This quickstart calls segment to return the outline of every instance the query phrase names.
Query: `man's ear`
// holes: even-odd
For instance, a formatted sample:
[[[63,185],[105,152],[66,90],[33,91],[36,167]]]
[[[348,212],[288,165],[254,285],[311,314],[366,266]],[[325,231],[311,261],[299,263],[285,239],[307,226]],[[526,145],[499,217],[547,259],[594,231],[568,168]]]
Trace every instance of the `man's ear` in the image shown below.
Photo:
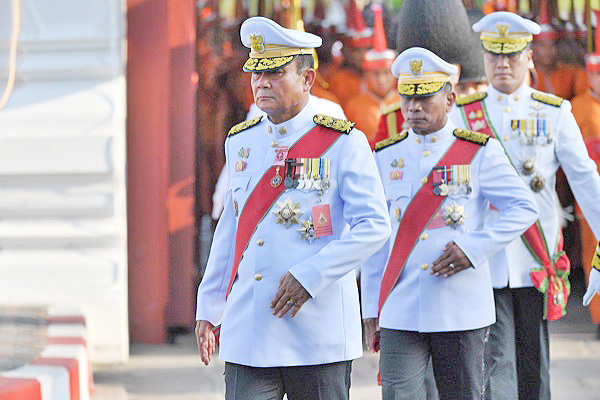
[[[446,111],[449,112],[451,111],[452,107],[453,106],[457,96],[455,91],[454,90],[447,92],[447,96],[446,98],[447,102],[447,106]]]
[[[303,74],[304,80],[304,82],[303,82],[305,90],[310,92],[311,89],[315,81],[316,77],[316,72],[314,69],[310,68],[306,68]]]

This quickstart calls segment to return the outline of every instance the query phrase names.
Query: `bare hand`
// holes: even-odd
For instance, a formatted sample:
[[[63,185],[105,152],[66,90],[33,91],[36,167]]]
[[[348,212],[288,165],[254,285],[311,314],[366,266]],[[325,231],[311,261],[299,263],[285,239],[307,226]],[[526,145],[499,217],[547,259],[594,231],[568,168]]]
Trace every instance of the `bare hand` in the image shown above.
[[[442,254],[438,259],[433,262],[430,273],[436,276],[442,275],[448,277],[453,275],[465,269],[470,268],[472,264],[460,248],[452,241],[446,245]]]
[[[206,365],[208,365],[211,359],[211,355],[214,353],[216,340],[214,333],[213,334],[214,325],[213,325],[207,321],[201,320],[196,321],[195,331],[197,342],[198,347],[200,354],[202,362]]]
[[[375,352],[379,349],[374,348],[374,340],[377,332],[379,331],[378,320],[377,318],[363,318],[364,332],[364,340],[366,349],[370,351]]]
[[[288,272],[281,277],[279,286],[276,294],[270,305],[273,314],[280,318],[282,318],[287,312],[291,310],[290,317],[294,317],[306,301],[312,297],[310,295],[306,290],[296,279],[291,273]]]

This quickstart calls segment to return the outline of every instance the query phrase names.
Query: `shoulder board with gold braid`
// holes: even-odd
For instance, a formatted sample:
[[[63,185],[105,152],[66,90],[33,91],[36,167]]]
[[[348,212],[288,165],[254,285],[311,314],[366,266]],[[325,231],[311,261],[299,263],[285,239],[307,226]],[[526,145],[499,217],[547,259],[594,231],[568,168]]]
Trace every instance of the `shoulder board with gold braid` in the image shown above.
[[[388,138],[378,142],[375,145],[375,150],[376,152],[381,150],[396,143],[398,143],[405,139],[408,135],[408,132],[409,131],[405,130],[401,132]]]
[[[564,99],[560,97],[551,94],[540,92],[533,92],[531,95],[532,99],[542,103],[550,105],[556,107],[560,107]]]
[[[476,143],[482,145],[486,145],[490,137],[488,135],[481,133],[463,129],[458,129],[458,128],[453,131],[454,136],[458,138]]]
[[[227,135],[229,137],[239,133],[257,124],[261,121],[263,116],[259,116],[259,117],[244,121],[233,126],[229,131]]]
[[[476,93],[468,95],[462,95],[458,97],[456,101],[456,105],[460,107],[466,105],[482,100],[487,96],[487,92],[478,92],[480,93]]]
[[[401,107],[401,103],[399,100],[398,102],[382,107],[381,111],[383,115],[387,115],[388,114],[396,111],[400,109]]]
[[[313,117],[313,121],[318,125],[334,130],[341,133],[349,134],[352,129],[356,124],[353,122],[328,116],[322,114],[318,114]]]

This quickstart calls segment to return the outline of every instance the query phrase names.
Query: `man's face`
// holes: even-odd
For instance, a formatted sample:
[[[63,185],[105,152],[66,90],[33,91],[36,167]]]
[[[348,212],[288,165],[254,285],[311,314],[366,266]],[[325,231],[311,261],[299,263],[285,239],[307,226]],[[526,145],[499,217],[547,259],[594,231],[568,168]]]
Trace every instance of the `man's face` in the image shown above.
[[[555,44],[553,40],[538,40],[533,42],[533,58],[536,65],[547,67],[552,67],[556,63],[557,55],[557,50]]]
[[[362,71],[362,63],[365,55],[368,49],[367,48],[353,47],[346,45],[343,49],[346,60],[348,64],[349,64],[358,71]]]
[[[384,98],[394,89],[396,80],[392,74],[390,68],[381,68],[379,69],[370,69],[365,71],[365,75],[366,81],[368,87],[374,94],[380,98]]]
[[[297,69],[297,60],[281,68],[267,72],[252,72],[251,84],[255,102],[259,109],[265,112],[277,124],[282,117],[289,115],[293,116],[300,111],[304,103],[306,93],[310,90],[310,84],[306,76],[307,71],[315,71],[307,68],[305,68],[300,75]]]
[[[587,72],[588,82],[592,91],[595,95],[600,96],[600,71],[589,71]]]
[[[486,76],[494,88],[503,93],[510,94],[517,90],[523,83],[529,71],[528,67],[532,57],[532,49],[526,49],[522,51],[506,55],[501,55],[484,51],[484,64]]]
[[[415,133],[424,134],[435,132],[443,128],[447,121],[447,115],[450,111],[456,97],[456,94],[444,87],[442,90],[434,95],[426,97],[402,97],[401,104],[402,113],[406,121]]]

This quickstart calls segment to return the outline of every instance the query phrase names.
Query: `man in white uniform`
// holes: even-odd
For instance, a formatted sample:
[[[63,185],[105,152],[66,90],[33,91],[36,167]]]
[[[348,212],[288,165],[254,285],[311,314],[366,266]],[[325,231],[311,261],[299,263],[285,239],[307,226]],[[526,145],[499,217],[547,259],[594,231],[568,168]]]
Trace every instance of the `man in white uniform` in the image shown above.
[[[379,316],[381,351],[381,374],[384,399],[426,399],[425,374],[427,362],[431,358],[440,399],[480,399],[483,391],[483,354],[488,328],[495,320],[492,288],[487,259],[521,234],[538,217],[532,196],[510,164],[499,143],[485,135],[456,128],[447,115],[456,99],[448,76],[457,73],[457,68],[426,49],[415,47],[401,52],[391,68],[398,80],[398,91],[402,98],[402,113],[411,128],[376,144],[375,157],[384,186],[392,224],[392,235],[385,246],[363,265],[362,301],[367,341],[373,336]],[[501,218],[483,227],[484,216],[491,203],[502,211]]]
[[[569,101],[533,89],[525,84],[532,55],[530,44],[533,35],[540,33],[540,26],[513,13],[497,12],[486,16],[473,25],[473,31],[479,32],[484,54],[484,65],[490,85],[487,91],[459,99],[450,116],[456,125],[488,134],[498,139],[516,170],[534,195],[540,214],[538,222],[505,248],[490,259],[497,318],[496,324],[492,327],[486,360],[487,395],[494,400],[535,399],[550,399],[548,330],[546,321],[564,316],[569,290],[569,262],[562,250],[562,240],[555,188],[555,175],[558,168],[562,167],[575,196],[596,237],[600,237],[600,181],[595,164],[588,156],[580,131],[572,114]],[[496,210],[491,210],[487,223],[491,223],[502,214]]]
[[[317,114],[308,100],[315,75],[312,56],[313,48],[321,45],[321,38],[312,34],[286,29],[264,17],[254,17],[243,22],[240,33],[243,44],[252,50],[243,70],[252,72],[251,82],[256,105],[268,114],[237,125],[230,130],[225,147],[229,185],[224,210],[217,226],[205,274],[198,290],[196,335],[202,361],[208,364],[215,349],[214,327],[221,322],[219,357],[225,361],[226,399],[281,399],[285,393],[289,399],[349,399],[351,361],[362,355],[360,314],[354,270],[383,245],[391,231],[381,184],[370,148],[363,133],[354,129],[351,122]]]

